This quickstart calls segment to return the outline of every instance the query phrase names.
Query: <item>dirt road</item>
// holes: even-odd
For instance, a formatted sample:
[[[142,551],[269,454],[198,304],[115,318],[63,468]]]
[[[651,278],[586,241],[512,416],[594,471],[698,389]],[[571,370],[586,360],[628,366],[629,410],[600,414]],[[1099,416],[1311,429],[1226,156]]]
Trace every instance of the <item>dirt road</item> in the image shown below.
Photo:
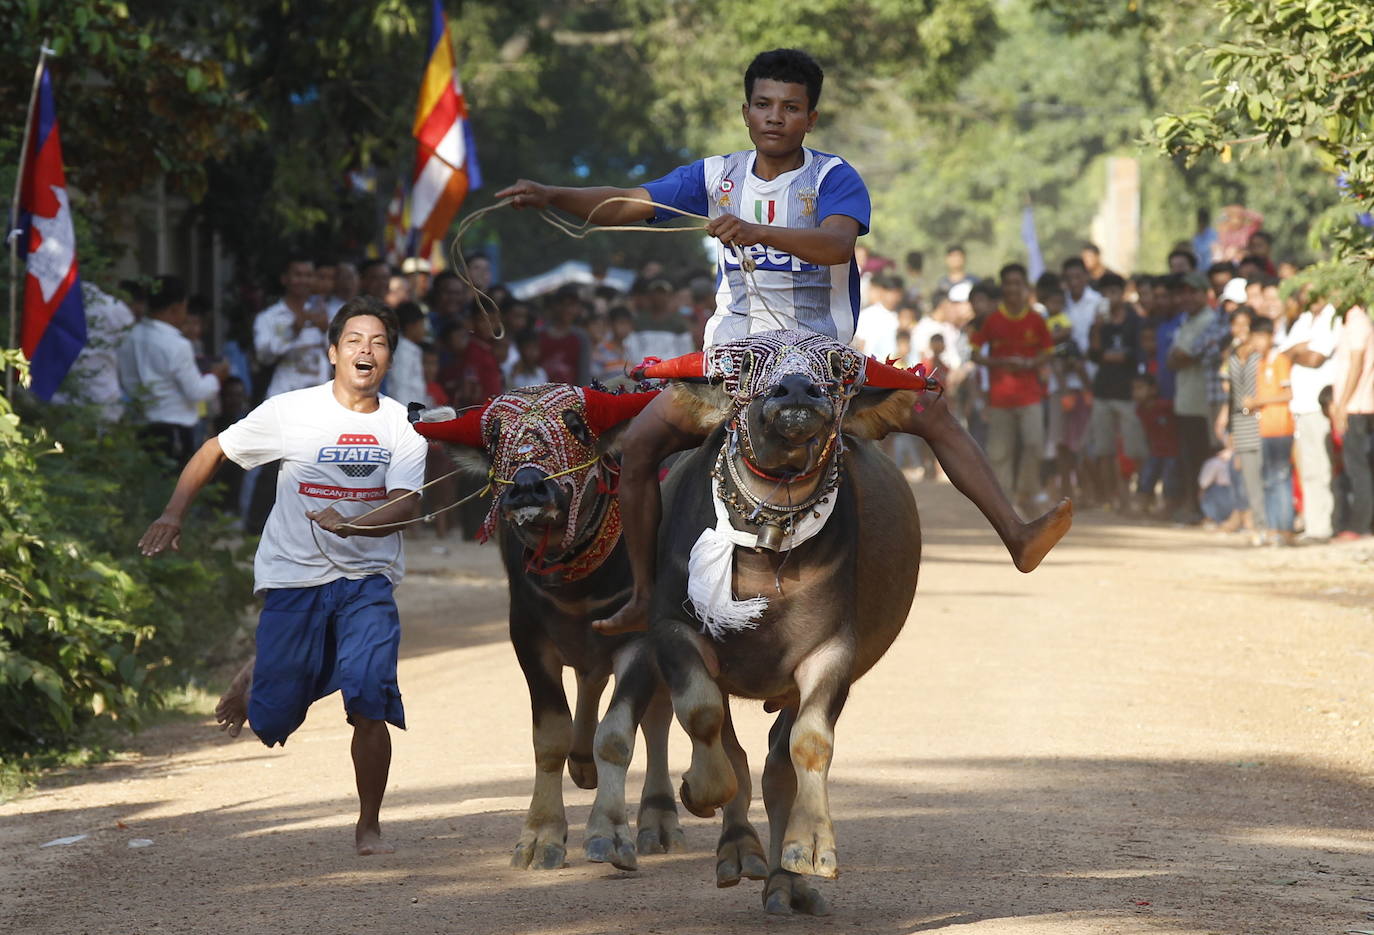
[[[70,776],[0,809],[0,931],[20,933],[450,933],[749,932],[786,924],[796,931],[1003,933],[1338,933],[1374,925],[1374,706],[1369,687],[1374,653],[1374,550],[1367,546],[1254,551],[1202,532],[1114,524],[1103,514],[1085,516],[1037,574],[1018,575],[978,516],[948,486],[919,486],[927,544],[915,610],[891,653],[854,691],[840,724],[831,786],[843,875],[822,887],[836,910],[830,918],[780,921],[761,913],[758,884],[713,888],[715,824],[684,815],[690,853],[644,859],[635,875],[581,861],[582,825],[593,795],[565,783],[571,825],[568,869],[541,873],[507,868],[533,778],[527,695],[504,633],[505,590],[494,548],[457,544],[443,557],[428,538],[412,542],[412,575],[399,591],[405,629],[401,679],[411,730],[395,734],[395,761],[382,823],[398,854],[358,859],[350,850],[354,804],[345,725],[337,698],[322,701],[286,749],[268,750],[249,736],[230,743],[208,725],[162,726],[140,737],[135,757]],[[756,705],[736,704],[736,722],[758,778],[768,721]],[[674,728],[673,774],[686,768],[688,745]],[[40,849],[44,841],[85,832],[85,841]]]

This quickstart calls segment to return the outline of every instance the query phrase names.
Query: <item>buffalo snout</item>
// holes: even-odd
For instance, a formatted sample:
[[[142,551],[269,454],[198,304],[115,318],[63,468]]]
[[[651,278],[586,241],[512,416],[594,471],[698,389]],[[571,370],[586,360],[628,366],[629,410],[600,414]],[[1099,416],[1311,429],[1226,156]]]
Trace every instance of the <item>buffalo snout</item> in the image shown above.
[[[823,389],[810,379],[800,374],[787,374],[764,398],[762,416],[764,424],[790,445],[802,445],[826,431],[833,412],[831,404]]]

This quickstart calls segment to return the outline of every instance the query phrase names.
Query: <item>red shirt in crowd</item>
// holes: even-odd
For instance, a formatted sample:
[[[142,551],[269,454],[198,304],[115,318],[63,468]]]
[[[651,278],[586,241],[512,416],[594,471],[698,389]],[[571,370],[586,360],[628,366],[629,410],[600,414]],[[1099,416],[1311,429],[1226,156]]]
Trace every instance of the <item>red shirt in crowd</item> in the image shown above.
[[[465,348],[458,354],[440,371],[439,380],[450,399],[451,404],[458,406],[475,405],[503,392],[503,376],[488,343],[474,336],[468,342]]]
[[[1052,337],[1043,318],[1027,308],[1015,317],[1000,306],[971,338],[973,346],[986,346],[985,356],[991,359],[1009,357],[1035,358],[1052,347]],[[1043,390],[1037,370],[1005,367],[989,364],[989,406],[996,408],[1012,408],[1037,404],[1043,399]]]
[[[1167,458],[1178,457],[1180,453],[1177,431],[1177,418],[1170,400],[1158,398],[1139,403],[1136,410],[1147,440],[1149,454],[1153,457]]]
[[[583,376],[583,366],[584,356],[588,351],[586,337],[575,329],[571,329],[559,338],[546,333],[540,337],[540,365],[544,368],[550,383],[563,383],[576,386],[586,382]]]

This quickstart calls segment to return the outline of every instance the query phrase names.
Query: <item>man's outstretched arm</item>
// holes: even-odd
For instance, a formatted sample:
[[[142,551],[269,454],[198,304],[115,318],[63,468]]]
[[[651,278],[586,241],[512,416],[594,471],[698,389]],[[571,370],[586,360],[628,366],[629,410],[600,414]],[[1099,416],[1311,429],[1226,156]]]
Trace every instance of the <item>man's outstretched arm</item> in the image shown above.
[[[181,472],[176,487],[161,516],[151,524],[139,540],[138,547],[145,556],[153,556],[168,548],[179,550],[181,528],[185,515],[196,495],[210,480],[221,463],[226,459],[217,437],[212,437],[205,442]]]
[[[610,187],[572,187],[550,186],[522,179],[495,194],[497,198],[513,198],[513,207],[541,209],[553,207],[599,225],[611,226],[649,220],[655,215],[656,209],[649,205],[626,202],[604,203],[609,199],[620,197],[650,201],[649,191],[641,187],[630,189]]]

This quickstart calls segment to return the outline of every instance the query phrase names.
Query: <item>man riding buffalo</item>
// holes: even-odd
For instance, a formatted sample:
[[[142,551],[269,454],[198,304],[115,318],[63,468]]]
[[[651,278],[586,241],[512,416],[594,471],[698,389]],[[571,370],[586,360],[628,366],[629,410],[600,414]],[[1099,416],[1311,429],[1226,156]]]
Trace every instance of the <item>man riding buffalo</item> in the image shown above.
[[[858,315],[858,270],[853,256],[856,238],[868,232],[869,195],[858,173],[842,158],[804,147],[805,135],[815,127],[823,73],[804,51],[781,49],[759,54],[745,71],[742,116],[755,149],[700,160],[636,189],[554,187],[523,179],[498,194],[518,208],[559,208],[597,224],[617,225],[676,216],[655,208],[649,201],[710,218],[707,231],[719,240],[717,309],[704,331],[706,347],[783,327],[815,332],[844,343],[851,341]],[[634,585],[630,600],[617,613],[594,624],[605,634],[646,628],[657,568],[655,545],[663,508],[657,477],[660,463],[671,454],[699,447],[705,438],[701,426],[677,394],[662,394],[633,421],[622,439],[624,453],[620,492]],[[1005,544],[1017,569],[1032,571],[1070,527],[1073,507],[1067,499],[1031,523],[1023,522],[999,484],[985,455],[940,397],[920,411],[912,408],[895,421],[898,429],[926,439],[952,483],[979,508]],[[869,361],[871,375],[884,369],[884,363]]]

